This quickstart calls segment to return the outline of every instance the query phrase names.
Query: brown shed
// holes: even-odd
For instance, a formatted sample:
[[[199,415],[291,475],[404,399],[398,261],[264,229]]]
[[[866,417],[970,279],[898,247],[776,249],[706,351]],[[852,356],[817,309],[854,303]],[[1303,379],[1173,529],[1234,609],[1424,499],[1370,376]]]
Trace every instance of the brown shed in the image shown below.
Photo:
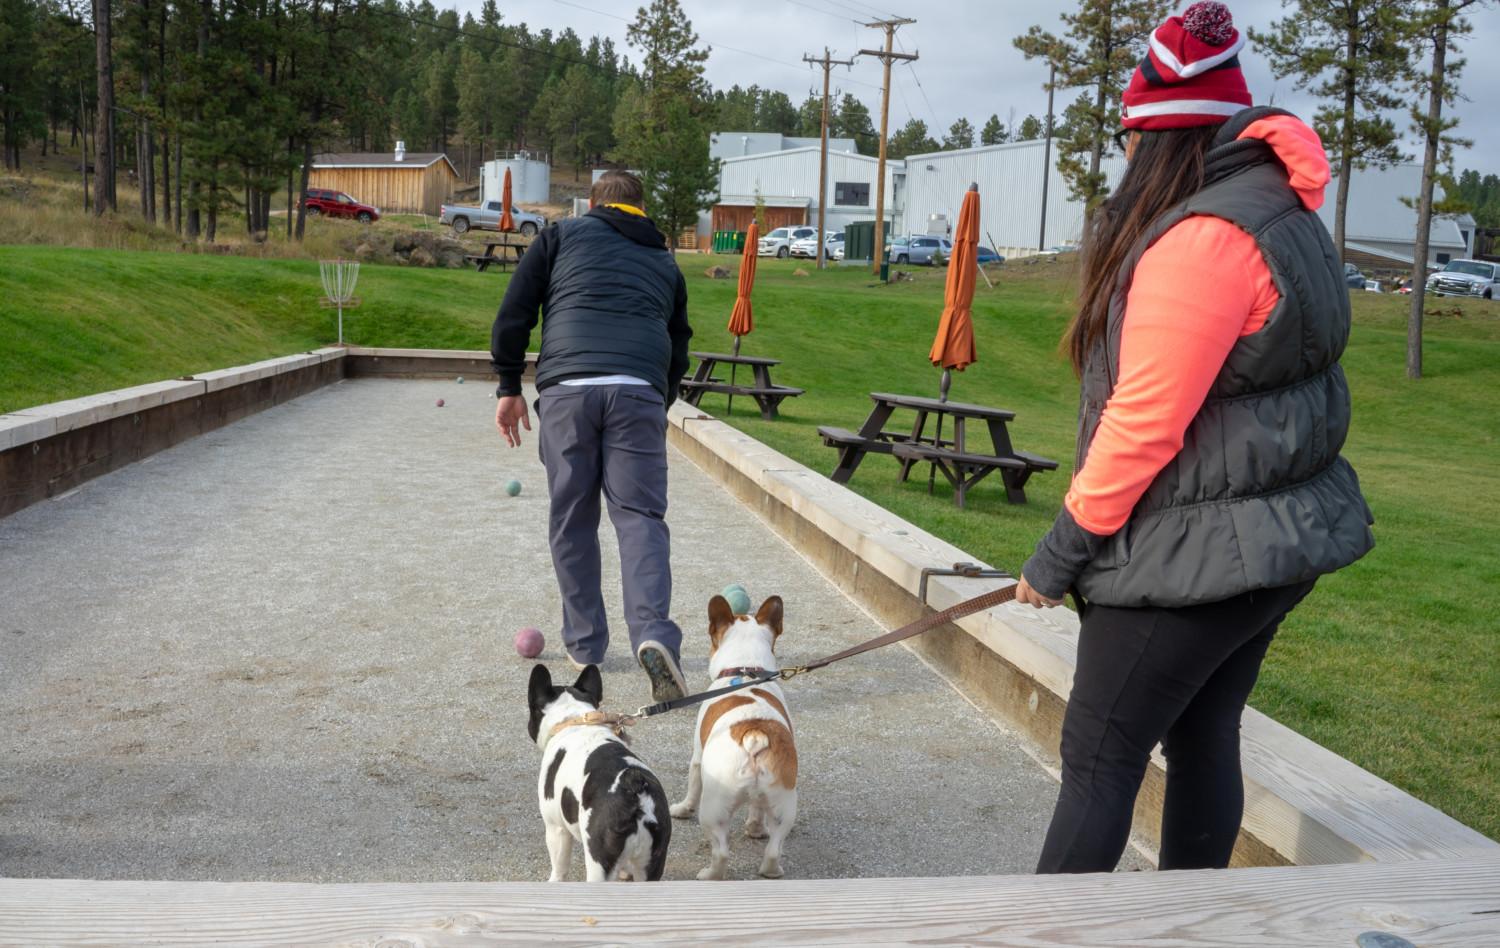
[[[711,221],[711,230],[715,232],[722,231],[744,232],[755,217],[755,198],[751,196],[725,196],[712,208]],[[810,198],[792,198],[762,197],[765,209],[767,231],[784,226],[801,226],[808,223]]]
[[[315,156],[309,178],[309,186],[341,191],[361,202],[378,208],[383,213],[424,213],[437,216],[443,203],[451,201],[459,177],[455,167],[444,153],[405,153],[403,143],[399,143],[394,153],[329,153]]]

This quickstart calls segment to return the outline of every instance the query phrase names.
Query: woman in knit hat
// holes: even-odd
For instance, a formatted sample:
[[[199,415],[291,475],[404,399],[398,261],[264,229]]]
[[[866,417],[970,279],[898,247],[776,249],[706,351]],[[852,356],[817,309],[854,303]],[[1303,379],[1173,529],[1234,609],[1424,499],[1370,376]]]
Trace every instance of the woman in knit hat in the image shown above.
[[[1203,1],[1159,26],[1123,97],[1121,144],[1129,160],[1125,176],[1086,228],[1080,305],[1066,340],[1082,384],[1077,459],[1063,510],[1024,567],[1017,600],[1036,606],[1058,606],[1069,589],[1082,598],[1077,665],[1062,732],[1062,787],[1039,863],[1039,872],[1111,871],[1126,845],[1135,801],[1153,747],[1161,741],[1167,764],[1159,869],[1226,867],[1244,811],[1238,737],[1241,712],[1278,625],[1321,576],[1347,565],[1372,549],[1371,516],[1351,466],[1340,455],[1351,415],[1348,388],[1338,362],[1347,339],[1351,315],[1339,257],[1317,215],[1330,169],[1314,130],[1281,109],[1253,108],[1237,56],[1245,43],[1224,4]]]

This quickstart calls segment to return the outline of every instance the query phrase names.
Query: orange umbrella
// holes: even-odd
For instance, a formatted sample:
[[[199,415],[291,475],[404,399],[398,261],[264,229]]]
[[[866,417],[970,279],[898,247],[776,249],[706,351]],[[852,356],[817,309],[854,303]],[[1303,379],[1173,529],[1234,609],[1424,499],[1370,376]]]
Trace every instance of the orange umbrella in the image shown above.
[[[936,337],[929,355],[930,362],[944,369],[941,387],[941,398],[946,401],[951,369],[961,371],[977,360],[971,314],[971,308],[978,270],[977,259],[979,216],[979,197],[976,184],[972,184],[964,197],[954,237],[946,284],[945,305]]]
[[[502,198],[502,210],[498,225],[500,232],[512,232],[516,230],[514,220],[511,213],[512,199],[512,187],[511,170],[507,167],[504,180]]]
[[[750,297],[754,283],[757,260],[758,226],[753,220],[749,226],[742,255],[742,264],[739,277],[737,297],[728,326],[728,331],[736,337],[735,346],[735,353],[737,355],[741,337],[751,332],[754,327],[751,301]]]

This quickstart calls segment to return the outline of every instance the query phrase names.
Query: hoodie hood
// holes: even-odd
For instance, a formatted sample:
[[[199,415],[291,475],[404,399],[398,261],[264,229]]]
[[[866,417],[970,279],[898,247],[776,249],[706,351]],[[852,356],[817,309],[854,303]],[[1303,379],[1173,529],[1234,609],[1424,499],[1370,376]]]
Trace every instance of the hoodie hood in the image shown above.
[[[1244,126],[1234,136],[1234,141],[1256,140],[1267,144],[1288,173],[1290,185],[1308,210],[1317,210],[1324,202],[1325,189],[1331,178],[1330,168],[1322,141],[1316,132],[1293,114],[1271,109],[1251,109],[1242,113],[1231,123]]]
[[[598,206],[589,210],[585,216],[597,218],[605,222],[626,237],[639,244],[655,249],[668,250],[665,237],[648,216],[629,213],[609,206]]]

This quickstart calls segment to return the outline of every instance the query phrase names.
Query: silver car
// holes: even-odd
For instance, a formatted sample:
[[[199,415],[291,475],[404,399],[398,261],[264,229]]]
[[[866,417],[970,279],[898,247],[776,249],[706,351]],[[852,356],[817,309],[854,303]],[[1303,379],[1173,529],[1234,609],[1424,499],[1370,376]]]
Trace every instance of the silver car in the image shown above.
[[[952,255],[952,242],[946,238],[933,236],[905,236],[895,238],[890,249],[890,260],[897,265],[931,265],[935,262],[934,256],[940,254],[944,264]]]
[[[815,237],[809,236],[792,241],[790,245],[790,256],[816,258],[817,246]],[[835,251],[842,246],[843,239],[843,233],[825,232],[824,249],[825,259],[835,259]]]

